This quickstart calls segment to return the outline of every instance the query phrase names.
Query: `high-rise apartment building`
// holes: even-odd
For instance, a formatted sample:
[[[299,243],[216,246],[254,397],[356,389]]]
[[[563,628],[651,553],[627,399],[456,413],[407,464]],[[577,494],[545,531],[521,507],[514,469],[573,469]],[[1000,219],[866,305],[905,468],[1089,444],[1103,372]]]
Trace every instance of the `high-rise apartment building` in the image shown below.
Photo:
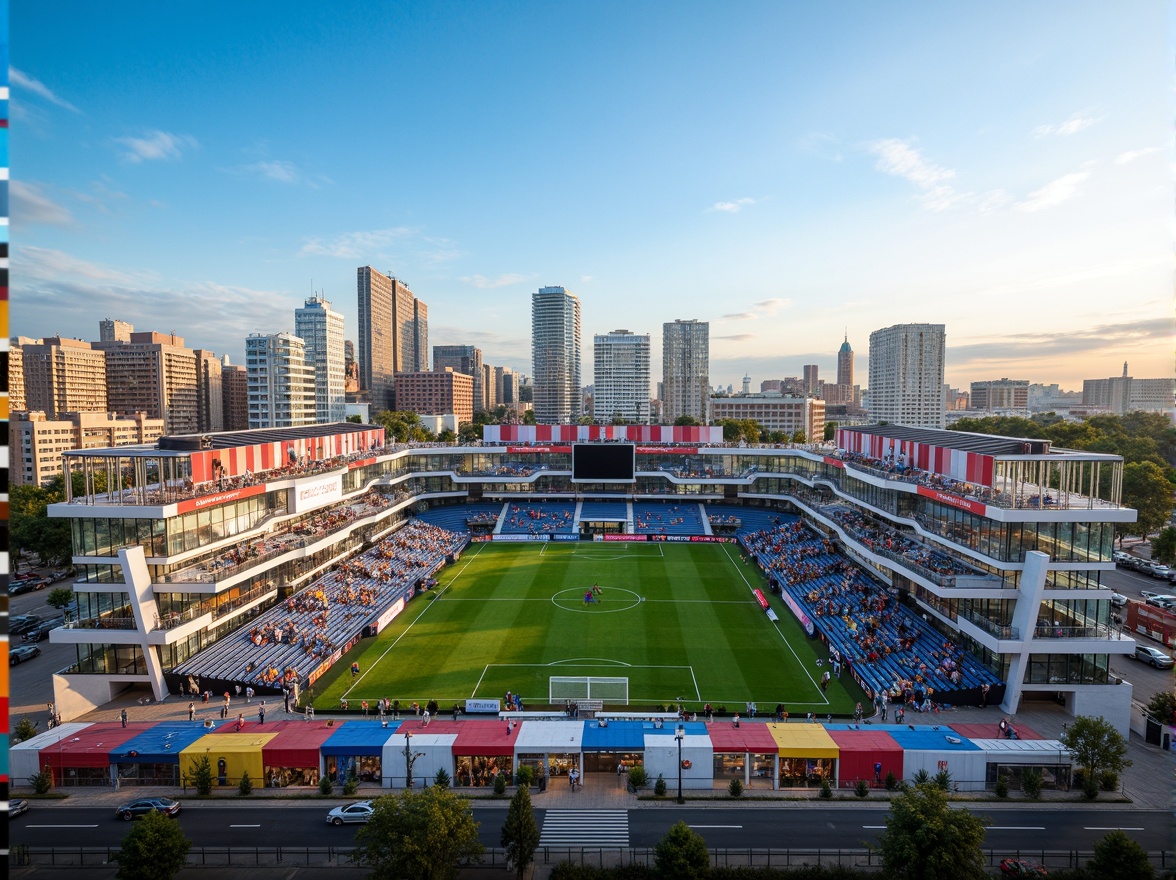
[[[306,363],[315,370],[316,421],[320,423],[341,422],[346,420],[344,315],[332,310],[329,302],[319,296],[306,299],[303,307],[295,310],[295,335],[304,341]]]
[[[649,425],[650,411],[650,336],[636,334],[624,329],[594,336],[594,420],[600,423],[611,423],[616,419],[628,424]]]
[[[230,364],[227,355],[222,359],[222,393],[224,425],[226,431],[240,431],[248,429],[248,391],[247,372],[244,366]]]
[[[783,433],[791,436],[802,431],[807,442],[818,442],[823,438],[825,422],[825,401],[808,395],[786,396],[777,392],[745,393],[736,395],[711,398],[710,405],[713,419],[755,420],[764,430]]]
[[[495,395],[499,405],[503,405],[513,409],[519,401],[518,382],[518,374],[512,369],[508,367],[497,366],[493,367]]]
[[[100,342],[130,342],[130,336],[134,329],[130,323],[121,320],[108,318],[100,321]]]
[[[471,345],[434,345],[433,350],[433,370],[440,371],[449,368],[458,373],[470,376],[472,380],[471,400],[472,412],[479,412],[486,409],[486,397],[483,379],[483,355],[480,349]]]
[[[818,374],[819,370],[819,365],[804,365],[802,369],[803,371],[803,377],[804,389],[806,394],[817,394],[820,382]]]
[[[24,383],[25,408],[45,413],[48,418],[55,419],[68,412],[108,412],[108,386],[107,355],[87,342],[66,338],[54,337],[29,342],[21,346]]]
[[[302,339],[290,333],[281,333],[272,335],[254,334],[246,339],[246,366],[248,393],[248,425],[250,429],[296,427],[316,424],[315,368],[305,360],[305,346]]]
[[[395,409],[395,373],[413,371],[420,366],[427,366],[428,354],[427,306],[415,298],[405,282],[368,267],[360,267],[357,272],[359,338],[358,343],[358,357],[361,389],[367,392],[374,410]]]
[[[1007,378],[1002,379],[970,382],[969,409],[985,411],[1012,410],[1021,413],[1028,413],[1029,380],[1011,380]]]
[[[679,320],[663,324],[663,420],[670,425],[681,416],[690,416],[705,424],[709,421],[709,323],[692,320]]]
[[[943,429],[945,425],[945,406],[943,390],[945,355],[945,326],[941,324],[900,324],[874,331],[870,336],[869,363],[870,422]]]
[[[188,434],[199,432],[199,398],[196,355],[184,345],[184,339],[173,333],[132,332],[128,342],[120,339],[95,343],[94,347],[105,352],[108,407],[110,411],[125,414],[146,411],[148,418],[164,418],[169,434]]]
[[[577,421],[581,408],[581,312],[579,299],[561,286],[547,286],[532,294],[532,346],[535,419],[540,424],[567,424]]]
[[[1089,379],[1083,381],[1082,402],[1083,407],[1105,409],[1112,413],[1121,415],[1133,411],[1149,411],[1170,412],[1173,408],[1173,398],[1174,384],[1173,379],[1135,379],[1128,375],[1128,364],[1124,362],[1122,376],[1103,379]]]
[[[198,349],[193,351],[197,367],[198,430],[202,433],[211,432],[225,431],[224,410],[223,366],[219,358],[211,351]]]
[[[23,411],[27,409],[25,401],[25,386],[22,345],[38,341],[20,336],[10,339],[8,354],[8,404],[9,412]]]
[[[49,419],[43,411],[14,413],[12,420],[12,442],[10,476],[13,485],[46,485],[63,472],[63,452],[72,450],[103,448],[153,442],[164,434],[164,420],[150,419],[142,412],[122,416],[101,412],[69,412],[55,419]]]
[[[455,371],[450,367],[430,371],[418,371],[396,374],[398,405],[401,409],[419,414],[445,415],[454,414],[459,424],[473,422],[472,398],[472,377]]]

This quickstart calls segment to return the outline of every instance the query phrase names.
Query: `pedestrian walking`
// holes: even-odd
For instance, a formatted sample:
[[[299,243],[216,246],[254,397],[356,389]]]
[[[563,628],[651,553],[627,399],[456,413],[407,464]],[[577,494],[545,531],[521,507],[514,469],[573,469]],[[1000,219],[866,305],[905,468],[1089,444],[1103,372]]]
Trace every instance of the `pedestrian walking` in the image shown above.
[[[255,693],[252,686],[248,686],[245,691],[246,695],[246,699],[247,703],[250,703]]]
[[[622,762],[618,762],[617,769],[618,788],[623,788],[624,786],[625,768]]]
[[[241,732],[245,724],[244,720],[243,713],[239,713],[235,728],[237,732]]]
[[[220,717],[223,719],[227,719],[228,711],[229,707],[228,703],[223,703],[220,710]]]
[[[235,687],[235,691],[238,698],[240,697],[242,692],[242,688],[240,684],[236,684]]]
[[[259,718],[259,724],[264,724],[265,716],[265,702],[266,701],[262,700],[259,706],[258,714]]]
[[[190,702],[188,708],[188,716],[190,722],[195,720],[195,707],[194,702]]]
[[[313,721],[315,716],[315,711],[313,706],[308,706],[304,718],[307,720]]]
[[[126,728],[128,724],[128,714],[125,708],[120,712],[121,727]]]

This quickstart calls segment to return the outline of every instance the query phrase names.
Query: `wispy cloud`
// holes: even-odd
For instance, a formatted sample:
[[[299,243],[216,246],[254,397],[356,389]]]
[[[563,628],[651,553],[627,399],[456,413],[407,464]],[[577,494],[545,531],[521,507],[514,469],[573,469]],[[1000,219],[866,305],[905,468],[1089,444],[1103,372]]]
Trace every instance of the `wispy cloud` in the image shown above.
[[[251,163],[219,169],[225,173],[241,177],[254,178],[286,185],[300,185],[317,189],[324,183],[330,183],[329,178],[309,174],[292,161],[273,159],[267,159]]]
[[[821,159],[837,162],[842,160],[839,141],[835,136],[820,132],[807,132],[797,142],[798,149]]]
[[[314,237],[306,238],[299,252],[302,255],[310,255],[369,260],[385,255],[385,249],[395,241],[414,234],[415,230],[408,227],[394,227],[375,230],[343,233],[331,238]]]
[[[1170,340],[1173,332],[1172,318],[1153,318],[1114,324],[1105,324],[1055,332],[1007,334],[991,339],[947,347],[947,353],[954,367],[1018,360],[1025,362],[1051,362],[1060,358],[1100,352],[1105,350],[1115,352],[1116,359],[1121,359],[1118,353],[1137,345]]]
[[[756,334],[735,334],[731,335],[717,335],[711,338],[717,340],[738,341],[747,341],[756,338]]]
[[[916,186],[921,192],[918,198],[922,205],[929,210],[939,212],[947,209],[966,199],[970,198],[972,194],[959,194],[947,181],[954,179],[957,174],[954,170],[937,165],[925,159],[920,150],[912,146],[909,142],[897,139],[885,139],[875,141],[867,145],[868,151],[877,157],[876,168],[885,173],[905,179]]]
[[[517,273],[505,273],[493,278],[477,274],[470,276],[462,276],[458,280],[480,289],[494,289],[508,286],[525,281],[529,276]]]
[[[1103,117],[1095,117],[1076,113],[1064,122],[1040,125],[1032,130],[1031,137],[1038,139],[1051,136],[1067,137],[1079,133],[1099,121]]]
[[[1148,147],[1119,154],[1114,160],[1115,164],[1120,165],[1127,164],[1145,156],[1160,152],[1160,148],[1156,147]]]
[[[68,209],[54,201],[36,184],[14,180],[10,183],[11,193],[11,216],[14,227],[19,228],[35,225],[63,226],[72,222],[74,218]]]
[[[737,213],[746,207],[756,204],[756,199],[745,197],[730,201],[722,201],[714,203],[707,211],[714,212]]]
[[[1076,196],[1079,191],[1079,187],[1090,175],[1089,170],[1086,170],[1065,175],[1050,182],[1036,191],[1030,193],[1028,197],[1015,205],[1016,209],[1021,212],[1030,213],[1054,207],[1068,201]]]
[[[124,148],[121,155],[124,161],[133,164],[138,164],[145,161],[178,160],[186,150],[198,148],[198,143],[191,135],[175,134],[158,130],[150,131],[145,137],[130,137],[116,138],[114,142]]]
[[[719,320],[734,321],[753,320],[770,316],[792,305],[792,299],[776,297],[754,302],[750,310],[723,314]]]
[[[57,106],[75,113],[82,113],[79,109],[71,103],[58,95],[42,82],[14,67],[10,66],[9,71],[10,85],[31,92]]]

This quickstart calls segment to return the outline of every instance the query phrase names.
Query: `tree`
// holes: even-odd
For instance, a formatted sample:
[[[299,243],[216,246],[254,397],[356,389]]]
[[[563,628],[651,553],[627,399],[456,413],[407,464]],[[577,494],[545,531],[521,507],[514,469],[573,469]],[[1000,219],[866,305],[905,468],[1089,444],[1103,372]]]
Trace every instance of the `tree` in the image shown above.
[[[213,773],[210,760],[207,755],[203,755],[191,762],[189,770],[189,777],[199,795],[207,796],[211,794],[213,785]]]
[[[1125,767],[1131,766],[1131,761],[1126,758],[1128,742],[1104,717],[1077,716],[1060,738],[1070,751],[1075,761],[1082,770],[1087,784],[1093,782],[1096,796],[1098,782],[1104,772],[1120,774]]]
[[[1164,564],[1171,565],[1176,562],[1176,528],[1169,526],[1161,531],[1158,536],[1151,540],[1152,558]]]
[[[880,837],[879,847],[887,876],[907,880],[938,880],[949,877],[955,880],[981,880],[986,877],[981,846],[985,833],[984,822],[966,810],[950,810],[947,792],[932,784],[916,786],[893,799],[885,830]]]
[[[37,726],[35,722],[26,716],[20,719],[13,729],[11,736],[13,744],[19,743],[27,740],[37,735]]]
[[[538,827],[535,819],[528,786],[520,784],[510,803],[506,819],[501,831],[500,844],[506,851],[509,865],[513,865],[518,877],[522,878],[528,865],[532,863],[540,838]]]
[[[160,812],[153,811],[146,814],[124,839],[121,847],[113,859],[120,864],[116,877],[120,880],[169,880],[184,868],[191,845],[177,822]]]
[[[349,423],[362,424],[363,422],[362,417],[357,414],[346,417],[346,421]]]
[[[523,412],[522,423],[525,425],[536,425],[536,418],[533,409],[528,409]]]
[[[60,587],[52,590],[47,596],[45,601],[47,605],[59,610],[64,609],[70,605],[74,600],[74,594],[72,590],[68,588]]]
[[[458,436],[459,442],[463,444],[475,443],[481,440],[483,435],[482,426],[471,422],[459,424]]]
[[[1137,511],[1136,533],[1144,537],[1163,528],[1168,521],[1173,508],[1173,487],[1163,469],[1152,461],[1127,463],[1124,467],[1122,501],[1125,506],[1133,508]]]
[[[1094,858],[1087,863],[1087,870],[1091,876],[1104,880],[1150,880],[1155,877],[1155,871],[1148,858],[1147,852],[1124,832],[1119,829],[1109,833],[1094,846]]]
[[[469,804],[448,789],[433,786],[419,791],[411,790],[378,798],[373,802],[374,811],[370,820],[357,834],[357,857],[370,866],[375,880],[398,880],[403,877],[442,880],[455,877],[460,860],[480,857],[484,849],[478,839],[478,823],[474,821]]]
[[[682,820],[673,825],[655,847],[655,869],[659,876],[669,878],[702,878],[709,872],[710,858],[704,838],[693,830]]]
[[[1176,725],[1176,695],[1170,690],[1163,690],[1156,693],[1147,704],[1146,709],[1149,716],[1162,723],[1171,726]]]
[[[456,440],[456,435],[452,429],[448,428],[444,428],[438,435],[437,438],[439,442],[452,443]]]
[[[838,423],[834,422],[826,422],[824,427],[823,440],[827,442],[834,440],[837,427],[838,427]]]
[[[694,416],[687,414],[676,417],[673,423],[674,426],[701,426],[702,422]]]

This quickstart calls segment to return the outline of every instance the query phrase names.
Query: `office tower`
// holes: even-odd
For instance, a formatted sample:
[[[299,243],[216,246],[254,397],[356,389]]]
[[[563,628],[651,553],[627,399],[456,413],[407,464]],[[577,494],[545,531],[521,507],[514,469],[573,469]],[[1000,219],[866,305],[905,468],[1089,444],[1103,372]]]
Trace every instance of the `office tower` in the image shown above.
[[[341,422],[346,421],[344,315],[331,310],[331,303],[320,297],[311,297],[306,300],[303,307],[295,310],[295,335],[304,341],[306,363],[315,370],[316,421],[320,423]]]
[[[470,376],[472,380],[471,403],[473,412],[479,412],[486,409],[486,397],[483,379],[483,355],[480,349],[471,345],[435,345],[433,349],[433,368],[436,372],[451,367],[455,372]]]
[[[100,321],[100,342],[130,342],[130,336],[133,331],[133,327],[130,323],[115,319],[111,319],[107,318]]]
[[[663,324],[663,420],[670,425],[681,416],[690,416],[705,424],[709,421],[709,322],[679,319]]]
[[[219,432],[224,430],[223,364],[211,350],[194,350],[197,368],[197,387],[198,431],[203,432]]]
[[[222,393],[224,426],[226,431],[239,431],[248,429],[248,388],[246,367],[238,365],[230,365],[227,354],[222,360]]]
[[[494,379],[495,395],[499,405],[505,405],[509,408],[514,408],[519,401],[518,384],[518,375],[512,368],[498,366],[493,368],[494,372]]]
[[[535,419],[538,424],[567,424],[577,421],[581,408],[581,354],[580,331],[581,313],[579,299],[562,287],[549,285],[532,294],[532,346]]]
[[[713,419],[755,420],[763,430],[786,433],[790,437],[802,431],[807,442],[819,442],[823,437],[825,422],[825,401],[806,395],[786,396],[774,391],[755,393],[748,392],[733,396],[711,397],[710,404]]]
[[[128,414],[124,417],[104,412],[70,412],[52,420],[42,411],[17,413],[12,417],[11,428],[15,436],[12,452],[13,460],[9,473],[13,485],[47,485],[63,472],[63,453],[67,451],[151,443],[164,434],[164,420],[150,419],[143,413]]]
[[[803,380],[805,393],[810,394],[816,394],[819,388],[818,365],[803,365]]]
[[[494,368],[489,364],[483,362],[482,369],[482,380],[481,385],[484,391],[485,399],[485,409],[490,412],[497,407],[498,403],[494,381]]]
[[[854,368],[853,350],[848,342],[847,333],[837,355],[837,385],[853,388]]]
[[[750,394],[751,379],[749,375],[745,375],[742,380],[741,393],[745,395]]]
[[[601,423],[612,423],[615,419],[627,424],[645,425],[649,423],[650,359],[650,335],[636,335],[628,330],[620,329],[594,337],[594,420]]]
[[[452,414],[456,416],[459,424],[473,422],[472,393],[473,378],[448,367],[432,371],[401,372],[396,375],[398,405],[401,409],[419,414],[445,415]]]
[[[416,366],[427,365],[427,305],[416,299],[404,282],[369,267],[360,267],[357,272],[359,331],[358,356],[361,389],[367,392],[374,410],[395,409],[394,376],[396,372],[412,371]],[[426,350],[418,353],[417,344],[425,346]]]
[[[1027,412],[1028,408],[1029,384],[1028,380],[1011,380],[1007,378],[996,380],[979,381],[970,383],[970,409],[987,411],[994,410],[1014,410],[1018,412]]]
[[[945,326],[941,324],[900,324],[874,331],[870,336],[869,363],[870,420],[874,423],[884,423],[916,427],[943,428],[945,424],[943,385],[945,353]]]
[[[1135,379],[1128,375],[1128,364],[1124,362],[1122,376],[1103,379],[1084,379],[1081,404],[1085,407],[1106,410],[1114,414],[1122,415],[1132,411],[1147,411],[1170,412],[1173,407],[1173,379]]]
[[[246,339],[246,364],[248,395],[248,425],[250,429],[295,427],[315,425],[317,409],[314,366],[306,363],[304,341],[290,332],[270,335],[254,334]]]
[[[45,413],[48,418],[55,419],[68,412],[108,412],[108,383],[106,354],[89,343],[67,338],[54,337],[41,340],[31,340],[21,346],[24,383],[25,408]]]
[[[199,408],[196,358],[194,352],[184,345],[184,339],[172,333],[132,332],[128,341],[120,340],[94,343],[94,347],[105,352],[108,407],[110,411],[122,414],[145,412],[149,418],[164,418],[168,434],[190,434],[199,431]]]

